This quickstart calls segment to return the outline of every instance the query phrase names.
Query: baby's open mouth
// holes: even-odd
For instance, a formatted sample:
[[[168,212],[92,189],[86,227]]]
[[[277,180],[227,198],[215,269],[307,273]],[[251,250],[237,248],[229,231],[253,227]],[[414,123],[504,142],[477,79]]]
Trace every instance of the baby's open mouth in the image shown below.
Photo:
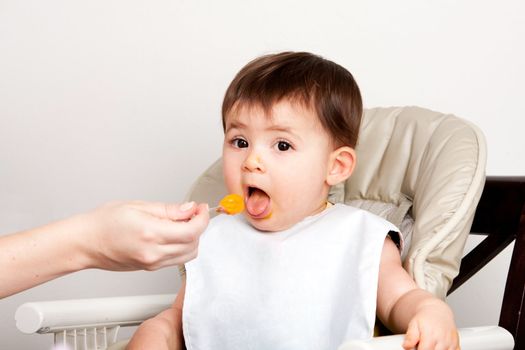
[[[268,217],[271,213],[271,201],[269,195],[264,191],[256,187],[250,186],[247,188],[245,201],[247,213],[252,217],[256,219],[260,219]]]

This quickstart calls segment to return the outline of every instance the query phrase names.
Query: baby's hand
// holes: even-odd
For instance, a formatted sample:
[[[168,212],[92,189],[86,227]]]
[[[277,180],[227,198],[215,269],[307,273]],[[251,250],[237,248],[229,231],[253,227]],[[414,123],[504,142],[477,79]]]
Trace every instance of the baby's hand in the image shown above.
[[[428,306],[420,310],[409,322],[404,341],[402,345],[404,349],[415,349],[417,344],[417,350],[427,350],[431,349],[442,350],[459,350],[459,336],[450,310],[440,307],[432,307]]]

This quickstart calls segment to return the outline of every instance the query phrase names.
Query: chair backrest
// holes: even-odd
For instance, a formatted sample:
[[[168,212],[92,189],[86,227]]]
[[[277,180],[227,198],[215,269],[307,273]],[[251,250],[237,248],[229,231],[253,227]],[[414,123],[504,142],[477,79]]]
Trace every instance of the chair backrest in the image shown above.
[[[443,299],[458,272],[463,249],[484,183],[486,154],[484,137],[475,126],[457,117],[416,107],[369,108],[364,114],[357,149],[357,167],[349,180],[332,188],[329,197],[331,201],[357,205],[373,211],[401,227],[410,215],[414,221],[413,227],[407,229],[405,240],[410,242],[404,264],[419,286]],[[216,204],[226,193],[223,183],[221,161],[217,160],[196,182],[188,197],[194,200]]]

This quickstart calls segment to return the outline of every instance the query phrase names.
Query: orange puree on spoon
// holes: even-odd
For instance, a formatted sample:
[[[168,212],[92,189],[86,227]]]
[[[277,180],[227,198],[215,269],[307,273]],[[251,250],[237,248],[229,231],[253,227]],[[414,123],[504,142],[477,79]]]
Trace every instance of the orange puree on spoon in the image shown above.
[[[229,215],[234,215],[239,213],[244,210],[244,200],[240,195],[236,194],[229,194],[224,197],[221,200],[218,207],[212,208],[210,209],[215,209],[216,211],[225,213]]]

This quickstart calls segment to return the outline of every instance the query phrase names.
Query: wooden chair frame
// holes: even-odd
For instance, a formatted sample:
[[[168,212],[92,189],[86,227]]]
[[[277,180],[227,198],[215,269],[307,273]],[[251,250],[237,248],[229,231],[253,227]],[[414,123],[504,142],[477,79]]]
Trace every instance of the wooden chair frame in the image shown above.
[[[486,235],[485,239],[462,259],[459,275],[455,278],[449,294],[455,290],[490,261],[512,242],[515,241],[510,266],[508,271],[499,322],[499,326],[508,330],[513,336],[515,340],[515,349],[525,349],[525,213],[525,176],[518,177],[487,177],[486,183],[474,217],[471,234]]]

